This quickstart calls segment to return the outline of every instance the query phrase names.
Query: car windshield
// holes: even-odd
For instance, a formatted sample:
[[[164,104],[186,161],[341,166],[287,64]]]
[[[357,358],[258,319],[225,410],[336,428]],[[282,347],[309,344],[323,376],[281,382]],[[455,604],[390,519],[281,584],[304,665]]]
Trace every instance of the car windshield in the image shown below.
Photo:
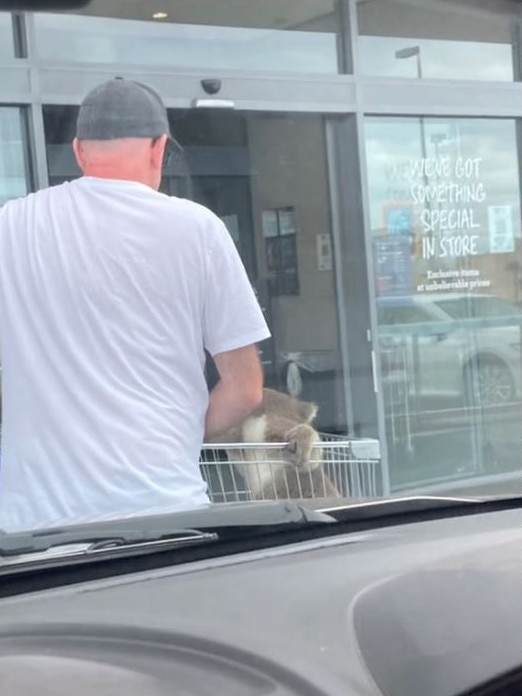
[[[249,505],[285,500],[315,510],[408,496],[509,496],[522,494],[522,11],[516,0],[121,0],[95,0],[75,9],[0,13],[0,318],[2,394],[0,470],[0,529],[8,535],[110,519],[124,519],[233,506],[237,515]],[[204,513],[190,520],[191,539],[208,540]],[[283,508],[269,506],[278,520]]]

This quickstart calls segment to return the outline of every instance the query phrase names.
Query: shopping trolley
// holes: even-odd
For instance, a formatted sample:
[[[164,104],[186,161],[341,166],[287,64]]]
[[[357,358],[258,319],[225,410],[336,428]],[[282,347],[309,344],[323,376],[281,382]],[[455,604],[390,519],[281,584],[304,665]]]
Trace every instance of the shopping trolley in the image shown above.
[[[339,497],[361,498],[378,496],[382,490],[382,474],[379,441],[371,439],[348,439],[344,436],[321,434],[321,442],[314,446],[309,467],[304,471],[298,471],[284,460],[285,443],[235,443],[215,445],[203,445],[200,462],[202,474],[207,483],[212,502],[235,502],[255,500],[297,498],[301,499],[333,497],[329,492],[333,486]]]

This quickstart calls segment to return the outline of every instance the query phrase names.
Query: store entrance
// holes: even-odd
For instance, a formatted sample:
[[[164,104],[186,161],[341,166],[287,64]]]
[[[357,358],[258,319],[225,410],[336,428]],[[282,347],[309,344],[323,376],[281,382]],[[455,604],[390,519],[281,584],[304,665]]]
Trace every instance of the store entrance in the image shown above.
[[[273,337],[261,346],[267,385],[317,402],[319,406],[318,427],[325,432],[343,434],[347,432],[343,371],[339,347],[339,326],[334,277],[334,257],[330,224],[331,216],[325,138],[325,119],[319,115],[280,113],[241,113],[233,110],[168,110],[172,131],[178,144],[165,169],[162,185],[164,193],[192,199],[208,207],[223,220],[236,244],[266,315]],[[56,184],[79,175],[70,149],[77,109],[73,107],[44,107],[50,184]],[[61,124],[60,132],[53,131],[57,124]]]

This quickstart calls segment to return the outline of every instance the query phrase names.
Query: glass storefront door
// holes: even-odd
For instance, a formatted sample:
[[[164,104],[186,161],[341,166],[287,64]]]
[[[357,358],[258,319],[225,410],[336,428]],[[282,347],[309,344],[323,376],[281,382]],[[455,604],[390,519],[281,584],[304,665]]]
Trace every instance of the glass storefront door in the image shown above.
[[[367,118],[365,128],[371,232],[382,378],[392,488],[477,475],[495,475],[518,471],[521,463],[522,383],[521,375],[522,265],[519,153],[517,123],[511,119]]]
[[[223,220],[236,243],[267,316],[274,338],[261,346],[267,385],[289,392],[302,399],[316,401],[319,406],[317,425],[324,432],[342,434],[346,432],[345,404],[334,276],[334,260],[330,224],[331,216],[325,136],[325,118],[319,115],[279,113],[247,113],[213,110],[169,110],[171,128],[180,146],[170,159],[163,178],[162,189],[168,194],[191,198],[209,207]],[[50,184],[56,184],[79,175],[70,148],[75,126],[77,108],[49,106],[44,108]]]

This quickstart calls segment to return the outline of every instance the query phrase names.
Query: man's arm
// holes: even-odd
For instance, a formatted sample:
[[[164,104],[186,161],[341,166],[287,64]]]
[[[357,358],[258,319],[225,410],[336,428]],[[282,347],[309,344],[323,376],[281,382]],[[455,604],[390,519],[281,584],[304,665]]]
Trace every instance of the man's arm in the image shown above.
[[[211,392],[209,406],[206,417],[205,430],[205,440],[209,441],[225,431],[241,423],[261,404],[263,396],[263,372],[256,345],[250,345],[245,347],[215,355],[214,359],[219,375],[219,381]]]

